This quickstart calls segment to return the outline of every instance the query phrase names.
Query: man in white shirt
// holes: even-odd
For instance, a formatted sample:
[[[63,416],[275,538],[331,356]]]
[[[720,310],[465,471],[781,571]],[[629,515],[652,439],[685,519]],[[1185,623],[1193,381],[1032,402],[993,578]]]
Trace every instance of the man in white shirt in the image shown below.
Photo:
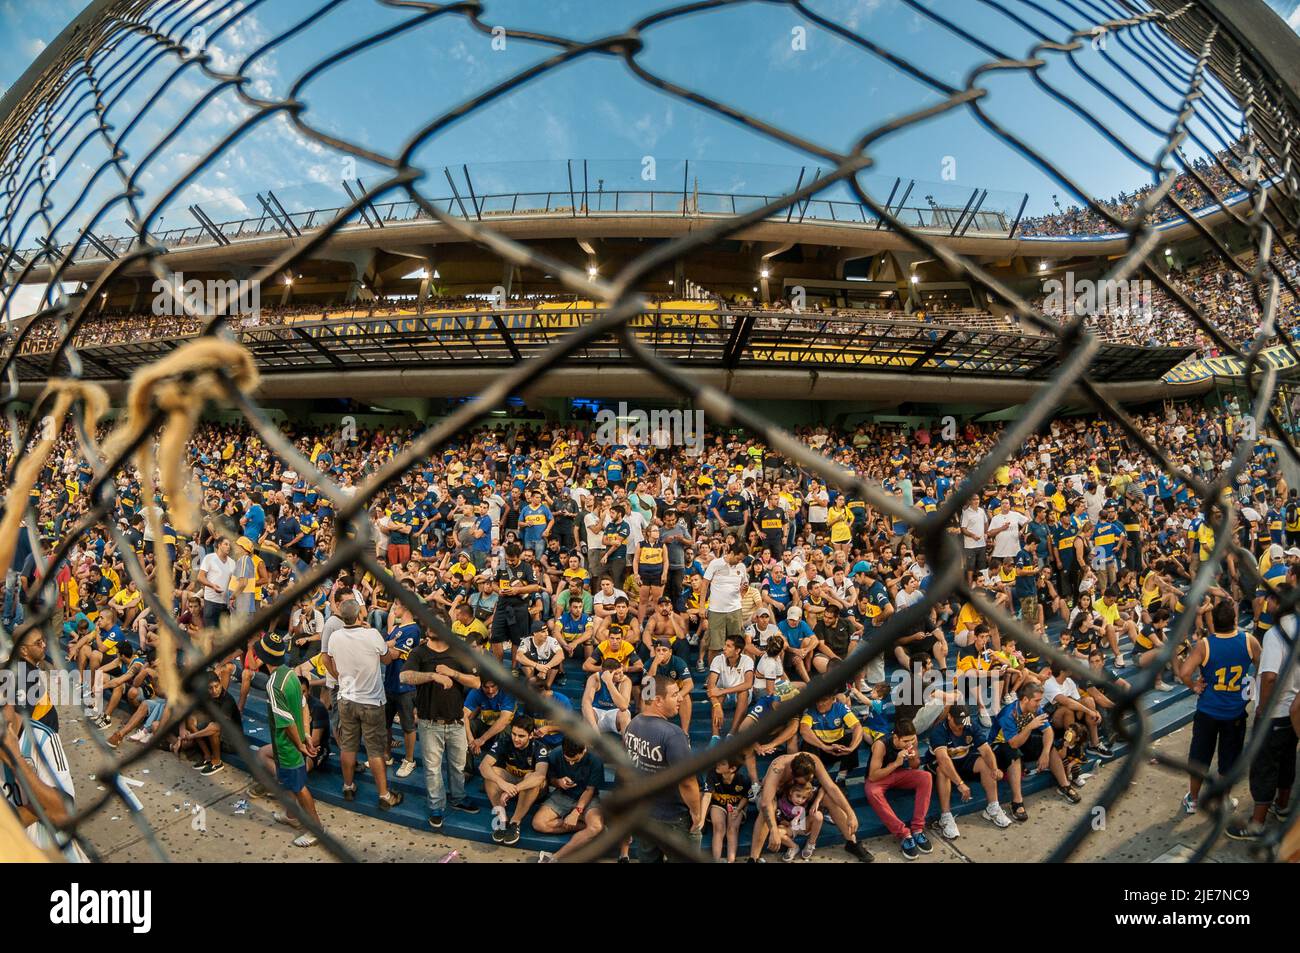
[[[228,539],[222,538],[216,542],[215,551],[204,556],[197,575],[197,580],[202,587],[203,601],[202,618],[205,628],[218,628],[221,618],[229,613],[229,582],[236,568],[236,562],[231,556],[231,544]]]
[[[596,502],[595,497],[589,497],[586,503],[592,507],[583,515],[583,522],[587,547],[587,569],[592,578],[597,578],[603,570],[604,539],[603,528],[608,520],[608,502]]]
[[[627,542],[628,552],[632,553],[636,551],[643,539],[647,520],[643,514],[632,501],[633,495],[628,496],[628,511],[624,519],[629,528],[629,534]]]
[[[963,539],[963,555],[968,584],[973,583],[976,573],[987,567],[987,515],[973,497],[968,499],[961,513],[960,528]]]
[[[1295,782],[1297,738],[1292,713],[1300,687],[1300,659],[1296,662],[1285,680],[1278,678],[1286,665],[1290,649],[1287,639],[1295,640],[1300,630],[1295,614],[1287,614],[1265,634],[1261,644],[1258,673],[1255,719],[1266,723],[1262,730],[1266,732],[1263,746],[1251,765],[1249,783],[1253,804],[1252,814],[1248,821],[1232,821],[1225,831],[1229,838],[1246,841],[1257,841],[1264,832],[1270,810],[1278,820],[1285,820],[1290,810],[1290,794]],[[1275,617],[1278,611],[1278,599],[1270,594],[1267,608]],[[1288,574],[1285,588],[1292,588],[1298,582],[1293,568]]]
[[[712,743],[720,741],[726,710],[732,711],[731,730],[734,734],[747,712],[755,675],[754,660],[744,652],[745,640],[743,635],[730,634],[725,639],[722,652],[712,659],[706,683],[706,688],[711,707]]]
[[[593,610],[599,620],[613,615],[616,604],[620,598],[628,599],[626,593],[615,586],[612,579],[608,576],[601,576],[598,583],[598,587],[592,598]]]
[[[993,549],[992,556],[996,559],[1014,558],[1021,550],[1021,528],[1028,523],[1028,519],[1024,514],[1012,509],[1012,499],[1008,496],[1002,499],[999,509],[989,520],[988,534],[993,540]]]
[[[361,622],[361,608],[354,600],[343,600],[338,607],[342,626],[331,634],[324,660],[327,669],[338,682],[338,735],[344,799],[350,801],[356,797],[354,778],[357,753],[363,740],[367,751],[368,761],[379,795],[379,809],[387,810],[402,802],[403,793],[389,790],[386,775],[386,762],[390,741],[389,725],[386,715],[382,665],[399,657],[394,645],[386,642],[378,631]]]
[[[1085,727],[1089,735],[1088,749],[1097,754],[1108,757],[1111,753],[1110,748],[1100,741],[1098,729],[1102,719],[1091,696],[1085,698],[1080,694],[1077,685],[1064,668],[1053,664],[1050,677],[1043,682],[1043,700],[1051,714],[1051,725],[1059,738],[1066,728],[1077,723]]]
[[[722,650],[727,636],[735,635],[743,638],[741,603],[741,584],[748,581],[747,571],[742,561],[747,551],[743,543],[733,542],[723,556],[713,559],[708,565],[704,573],[705,585],[703,597],[709,604],[705,650],[706,654],[699,664],[700,671]]]
[[[75,797],[74,782],[58,732],[38,720],[25,723],[13,704],[0,705],[0,793],[8,803],[4,810],[12,809],[33,845],[43,851],[58,847],[54,833],[44,822],[42,815],[56,825],[68,819]],[[89,862],[77,842],[69,842],[62,851],[70,862]],[[32,859],[16,854],[6,859]]]

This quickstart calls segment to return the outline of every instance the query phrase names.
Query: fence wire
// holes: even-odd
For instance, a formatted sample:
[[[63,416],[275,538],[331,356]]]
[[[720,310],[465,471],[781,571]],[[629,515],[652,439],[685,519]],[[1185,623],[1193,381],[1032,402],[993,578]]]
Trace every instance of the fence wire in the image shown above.
[[[1192,488],[1216,537],[1212,556],[1199,564],[1184,603],[1198,607],[1233,554],[1247,580],[1260,581],[1252,558],[1235,543],[1239,506],[1226,496],[1255,447],[1241,440],[1230,464],[1212,481],[1183,470],[1088,378],[1097,342],[1080,315],[1057,322],[937,236],[901,221],[858,180],[883,142],[946,114],[966,112],[1126,239],[1106,279],[1147,278],[1223,351],[1244,360],[1253,421],[1293,463],[1300,459],[1274,408],[1278,374],[1259,356],[1267,342],[1295,346],[1276,320],[1280,292],[1298,293],[1277,257],[1295,257],[1297,121],[1292,91],[1200,3],[1143,5],[1125,0],[979,0],[969,6],[1040,38],[1027,50],[1007,50],[971,33],[949,5],[900,0],[925,25],[967,42],[987,58],[959,84],[802,1],[707,0],[666,7],[613,34],[585,41],[506,27],[503,36],[550,52],[546,58],[431,119],[389,156],[320,126],[300,95],[311,81],[384,42],[451,18],[493,37],[485,4],[373,0],[403,15],[391,26],[367,33],[363,4],[324,1],[232,66],[187,46],[186,37],[203,29],[210,49],[269,0],[99,0],[91,16],[0,118],[0,263],[3,314],[10,315],[18,286],[39,279],[51,288],[36,319],[13,331],[3,352],[9,441],[5,536],[25,522],[43,583],[24,603],[26,619],[14,632],[0,632],[0,657],[32,631],[50,629],[57,595],[50,572],[92,528],[105,527],[159,625],[161,677],[174,711],[171,724],[197,711],[218,722],[253,775],[339,859],[355,859],[349,847],[317,826],[280,787],[205,691],[208,667],[246,644],[299,598],[342,569],[364,567],[422,626],[440,633],[458,656],[600,755],[617,772],[617,788],[601,798],[607,828],[574,859],[597,858],[634,832],[682,858],[700,858],[689,843],[646,816],[652,796],[750,746],[854,677],[949,598],[971,599],[998,627],[1081,679],[1100,681],[1088,666],[1035,636],[968,586],[950,526],[964,503],[1067,401],[1087,400],[1143,452]],[[636,366],[695,403],[715,425],[744,427],[809,474],[908,525],[936,571],[924,598],[863,638],[856,650],[752,726],[654,777],[636,774],[619,743],[537,693],[498,661],[454,636],[443,617],[383,570],[366,513],[376,495],[590,342],[617,337]],[[543,268],[577,294],[608,303],[607,311],[532,360],[522,361],[346,494],[297,450],[253,398],[257,373],[224,315],[208,319],[203,336],[134,378],[127,416],[106,437],[97,424],[106,399],[84,371],[74,340],[104,288],[139,262],[172,289],[169,253],[150,233],[161,211],[246,135],[277,116],[314,145],[386,169],[380,182],[251,276],[266,283],[307,259],[374,199],[402,192],[436,222],[514,265]],[[1055,371],[993,447],[933,514],[902,506],[880,486],[840,467],[753,410],[683,372],[637,339],[628,322],[648,307],[638,289],[653,270],[843,183],[895,233],[1009,307],[1020,320],[1060,337]],[[592,57],[614,58],[645,85],[817,159],[831,171],[749,213],[714,219],[641,255],[611,278],[592,276],[496,232],[481,220],[445,211],[421,193],[415,154],[453,124],[566,64]],[[185,498],[184,445],[209,401],[234,408],[275,454],[318,488],[337,512],[334,551],[241,624],[192,640],[173,612],[172,575],[165,550],[155,545],[152,579],[113,519],[116,477],[137,465],[145,493],[154,481],[172,502]],[[724,7],[785,6],[795,21],[857,47],[881,68],[897,71],[931,90],[932,104],[862,132],[849,151],[835,151],[662,75],[645,62],[657,28]],[[1020,74],[1149,174],[1155,186],[1125,218],[991,115],[988,83],[1001,73]],[[1226,269],[1249,279],[1261,322],[1254,340],[1241,347],[1151,261],[1161,241],[1152,219],[1161,210],[1187,217]],[[1141,702],[1163,666],[1154,664],[1125,684],[1105,679],[1128,750],[1096,803],[1112,809],[1146,760],[1207,776],[1201,802],[1216,818],[1193,854],[1201,860],[1229,821],[1228,788],[1242,780],[1265,738],[1258,722],[1236,767],[1222,778],[1154,749]],[[121,779],[151,748],[119,753],[92,732],[106,766],[97,776],[104,787],[55,820],[27,790],[25,798],[59,846],[75,843],[96,858],[83,827],[90,818],[122,805],[159,859],[167,859],[150,820]],[[46,458],[69,441],[93,471],[86,512],[47,552],[27,498]],[[317,61],[275,99],[253,80],[260,59],[345,6],[355,15],[354,41]],[[147,205],[142,201],[148,169],[209,103],[228,92],[247,114]],[[108,261],[81,295],[70,300],[53,290],[108,215],[126,215],[137,239],[131,250]],[[19,351],[39,321],[57,321],[61,340],[47,364],[48,386],[22,422],[17,413]],[[1051,63],[1063,63],[1115,109],[1164,142],[1152,160],[1049,78]],[[186,78],[210,83],[148,147],[124,144],[157,103],[183,100]],[[78,164],[65,159],[51,175],[41,161],[58,153],[75,157],[94,142],[109,152],[72,201],[59,209],[51,190],[76,189]],[[1182,147],[1190,141],[1212,158],[1219,172],[1251,201],[1229,206],[1202,169],[1184,161]],[[1194,216],[1171,189],[1178,175],[1190,176],[1225,218],[1213,226]],[[169,72],[132,122],[114,126],[105,117],[160,68]],[[12,812],[0,811],[0,851],[30,857]],[[1085,814],[1049,853],[1053,862],[1071,858],[1091,828]],[[1169,662],[1191,633],[1195,612],[1179,614],[1160,661]],[[1230,226],[1250,235],[1254,261],[1232,255],[1222,234]],[[1110,42],[1127,55],[1105,57],[1106,70],[1080,52]],[[168,514],[184,533],[202,514]],[[99,205],[90,197],[110,179],[119,186]],[[48,640],[55,667],[67,667],[56,637]],[[1159,126],[1129,102],[1133,100],[1166,117]],[[1282,610],[1293,609],[1298,593],[1286,591]],[[71,230],[78,236],[61,247],[54,238]],[[47,415],[56,420],[53,434],[38,426]],[[1297,662],[1293,643],[1281,679]],[[200,318],[178,297],[175,307]]]

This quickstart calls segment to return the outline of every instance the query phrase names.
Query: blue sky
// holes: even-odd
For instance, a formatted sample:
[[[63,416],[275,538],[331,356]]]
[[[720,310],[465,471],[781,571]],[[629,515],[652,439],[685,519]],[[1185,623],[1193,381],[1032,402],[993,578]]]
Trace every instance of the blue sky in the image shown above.
[[[428,172],[423,191],[434,198],[448,193],[442,166],[468,163],[479,192],[563,188],[566,158],[591,159],[591,181],[604,177],[607,189],[638,183],[642,156],[655,156],[663,188],[680,188],[682,159],[689,159],[701,190],[765,193],[791,189],[801,166],[811,175],[820,160],[645,84],[613,57],[589,56],[546,74],[444,130],[418,150],[414,161]],[[942,100],[941,93],[779,5],[752,1],[649,28],[639,62],[646,69],[831,149],[844,150],[865,130]],[[502,51],[454,15],[434,19],[320,74],[303,88],[304,119],[321,129],[391,155],[422,123],[552,53],[549,48],[511,39]],[[1021,193],[1029,194],[1029,212],[1050,210],[1054,193],[1067,205],[1074,197],[963,109],[883,139],[871,152],[877,164],[861,181],[883,199],[896,175],[938,184],[921,190],[959,204],[976,187],[994,190],[987,205],[1014,212]],[[197,200],[218,221],[255,213],[253,193],[271,187],[291,210],[344,204],[345,157],[275,118],[258,126],[209,165],[152,223],[155,229],[192,223],[184,207]],[[1151,181],[1151,174],[1032,83],[1026,73],[986,75],[987,111],[1102,198]],[[808,0],[811,9],[868,37],[943,82],[958,86],[988,55],[896,0]],[[1011,58],[1024,56],[1040,34],[1064,41],[1070,30],[1118,12],[1115,0],[920,0]],[[373,0],[347,0],[303,33],[276,46],[246,69],[251,89],[264,96],[280,96],[311,63],[364,35],[410,20],[418,11],[383,6]],[[667,0],[487,0],[484,21],[587,39],[619,31]],[[1076,62],[1159,129],[1168,128],[1180,99],[1114,37],[1103,50],[1084,48]],[[0,0],[0,86],[8,86],[83,4],[77,0]],[[222,29],[227,13],[209,22],[207,48],[218,68],[233,68],[256,48],[323,4],[323,0],[244,0],[251,9]],[[158,196],[249,112],[227,91],[214,99],[140,174],[146,198]],[[1092,88],[1060,54],[1048,54],[1041,78],[1060,87],[1149,160],[1162,142]],[[191,65],[122,145],[132,160],[140,158],[212,84]],[[94,140],[76,157],[50,196],[65,211],[107,154]],[[121,130],[178,64],[170,57],[151,68],[109,116]],[[1208,99],[1222,104],[1225,122],[1198,116],[1191,129],[1210,148],[1234,131],[1228,103],[1212,91]],[[118,191],[117,180],[103,179],[69,220],[75,224]],[[232,9],[229,0],[179,0],[194,16]],[[125,209],[107,211],[97,232],[123,234]],[[1294,27],[1300,23],[1296,0],[1270,0]],[[369,183],[375,170],[362,162],[356,170]],[[70,141],[79,141],[92,127],[84,120]],[[1187,57],[1170,52],[1182,70]]]

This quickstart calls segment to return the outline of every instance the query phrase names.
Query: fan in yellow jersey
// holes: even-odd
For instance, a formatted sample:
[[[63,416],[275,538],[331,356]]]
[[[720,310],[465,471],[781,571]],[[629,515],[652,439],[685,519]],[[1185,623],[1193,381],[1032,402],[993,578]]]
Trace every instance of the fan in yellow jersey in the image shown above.
[[[646,615],[663,594],[668,564],[668,555],[667,546],[660,541],[660,528],[658,524],[652,524],[645,529],[645,536],[633,554],[633,572],[640,581],[636,617],[639,622],[644,622]]]
[[[630,606],[626,596],[621,596],[616,600],[614,614],[603,621],[600,640],[591,656],[584,662],[583,669],[588,672],[599,672],[604,659],[616,660],[636,682],[644,668],[642,660],[636,653],[636,644],[640,637],[640,626],[636,618],[630,611]]]
[[[452,632],[470,644],[480,647],[486,645],[489,639],[489,633],[484,623],[475,617],[473,609],[467,601],[456,604],[452,612]]]

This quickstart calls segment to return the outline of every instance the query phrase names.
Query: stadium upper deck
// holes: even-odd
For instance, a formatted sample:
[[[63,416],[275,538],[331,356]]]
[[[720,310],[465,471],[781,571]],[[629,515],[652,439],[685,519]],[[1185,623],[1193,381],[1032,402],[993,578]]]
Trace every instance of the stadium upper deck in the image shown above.
[[[346,223],[323,246],[334,253],[361,253],[379,246],[407,256],[425,256],[427,246],[456,245],[465,239],[453,224],[440,223],[428,209],[470,222],[489,221],[500,235],[516,240],[631,241],[667,240],[697,228],[701,221],[736,216],[772,202],[781,193],[701,189],[698,177],[692,182],[690,161],[680,162],[680,188],[645,182],[634,188],[606,188],[582,159],[540,164],[543,187],[478,193],[472,167],[444,168],[447,192],[423,205],[414,201],[365,202],[350,216],[346,205],[289,209],[271,189],[254,196],[263,213],[220,221],[199,205],[190,205],[182,216],[192,224],[151,233],[152,244],[167,249],[167,262],[175,269],[249,268],[265,263],[342,216]],[[955,252],[989,262],[1027,257],[1117,254],[1125,248],[1126,236],[1090,210],[1072,206],[1049,215],[1024,218],[1029,195],[896,178],[877,199],[886,213],[905,226],[939,238]],[[795,245],[835,249],[844,262],[913,248],[878,212],[857,200],[812,198],[757,223],[735,236],[741,244],[766,243],[764,258]],[[24,281],[46,281],[54,269],[39,260],[69,258],[66,279],[90,281],[142,247],[140,236],[100,236],[90,232],[78,242],[1,251],[14,272],[35,259]],[[1170,192],[1202,226],[1222,225],[1247,198],[1238,158],[1228,151],[1196,166],[1197,176],[1179,175]],[[1199,228],[1168,203],[1155,218],[1155,228],[1170,242],[1197,237]],[[1106,204],[1118,216],[1127,216],[1150,188],[1119,195]],[[355,203],[366,191],[361,181],[343,182],[338,197]],[[820,169],[790,169],[786,189],[820,175]],[[146,274],[143,263],[130,263],[112,270],[124,276]]]

